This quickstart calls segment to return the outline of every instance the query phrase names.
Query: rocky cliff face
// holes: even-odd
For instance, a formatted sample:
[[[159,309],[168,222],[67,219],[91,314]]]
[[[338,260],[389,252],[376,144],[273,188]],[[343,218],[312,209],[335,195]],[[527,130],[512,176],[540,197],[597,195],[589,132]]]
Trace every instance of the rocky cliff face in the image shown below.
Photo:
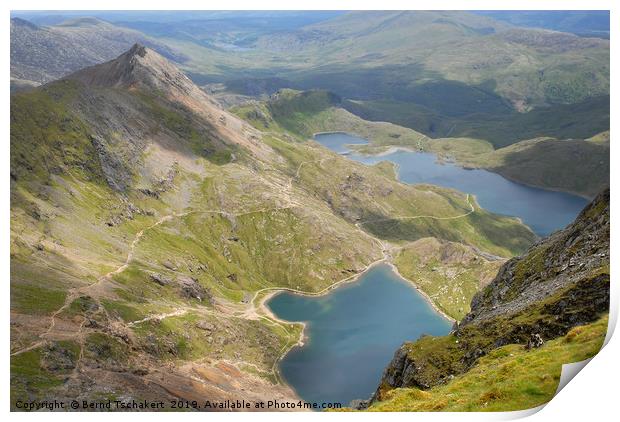
[[[424,337],[413,343],[406,343],[399,349],[386,369],[374,399],[380,399],[387,390],[402,387],[415,387],[424,389],[447,382],[456,375],[467,372],[480,357],[499,347],[509,344],[523,344],[526,348],[538,347],[548,340],[564,335],[573,327],[595,321],[609,310],[609,239],[610,233],[609,190],[604,190],[586,207],[572,224],[534,245],[522,256],[512,259],[503,265],[495,279],[474,297],[470,311],[448,337]]]
[[[503,266],[497,276],[489,286],[477,294],[472,301],[472,311],[464,318],[462,325],[473,324],[508,314],[514,314],[565,289],[571,289],[593,276],[609,275],[609,250],[610,230],[609,207],[609,188],[600,194],[585,208],[571,225],[532,246],[524,256],[512,259]]]

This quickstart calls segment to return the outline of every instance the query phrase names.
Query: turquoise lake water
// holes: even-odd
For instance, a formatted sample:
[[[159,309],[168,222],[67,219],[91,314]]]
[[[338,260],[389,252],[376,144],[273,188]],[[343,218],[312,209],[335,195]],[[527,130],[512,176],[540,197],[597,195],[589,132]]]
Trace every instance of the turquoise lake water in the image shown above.
[[[589,202],[585,199],[574,195],[525,186],[508,180],[498,174],[479,169],[468,170],[451,163],[438,163],[434,154],[405,151],[400,150],[389,154],[378,156],[368,156],[349,151],[346,144],[364,144],[368,142],[364,139],[344,133],[330,133],[315,135],[316,141],[338,153],[347,153],[347,157],[362,163],[371,165],[381,161],[391,161],[399,166],[399,180],[412,184],[425,183],[452,188],[475,195],[479,204],[489,211],[499,214],[518,217],[536,233],[541,236],[545,236],[568,225]]]
[[[323,296],[317,297],[304,296],[288,293],[280,293],[267,302],[267,306],[282,320],[307,322],[306,333],[306,344],[290,351],[280,364],[281,373],[288,383],[295,388],[300,397],[309,402],[339,402],[346,406],[353,399],[367,399],[377,387],[383,370],[389,362],[400,345],[406,340],[416,340],[421,334],[444,335],[450,331],[452,323],[437,313],[418,291],[408,282],[399,277],[388,264],[379,264],[367,271],[356,282],[344,285]]]

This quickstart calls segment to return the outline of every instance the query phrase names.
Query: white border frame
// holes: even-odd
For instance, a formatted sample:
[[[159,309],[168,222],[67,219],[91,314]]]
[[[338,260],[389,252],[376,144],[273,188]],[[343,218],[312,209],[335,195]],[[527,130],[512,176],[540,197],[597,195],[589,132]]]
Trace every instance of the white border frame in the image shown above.
[[[9,354],[10,347],[9,328],[10,317],[9,272],[10,265],[9,228],[10,215],[9,154],[9,134],[10,26],[8,22],[11,10],[240,10],[469,10],[611,10],[611,69],[617,68],[618,54],[615,36],[620,27],[620,2],[611,0],[504,0],[500,1],[480,0],[421,0],[417,1],[389,0],[374,1],[362,0],[297,0],[294,4],[289,0],[263,0],[259,2],[239,0],[214,1],[178,0],[168,4],[142,0],[127,1],[117,0],[92,0],[88,2],[72,0],[58,0],[54,2],[39,0],[3,1],[5,29],[2,35],[2,56],[4,60],[2,92],[2,112],[3,144],[0,154],[4,170],[1,186],[1,214],[3,223],[0,227],[3,240],[0,253],[4,293],[1,297],[2,305],[2,344],[6,354],[2,356],[1,391],[2,411],[9,413],[10,381]],[[206,419],[234,420],[246,417],[261,421],[286,420],[292,417],[301,420],[324,418],[338,418],[346,420],[364,420],[388,417],[397,420],[431,420],[435,421],[456,420],[475,421],[512,419],[532,414],[531,420],[544,420],[548,418],[572,420],[606,420],[618,411],[617,381],[620,365],[620,342],[613,335],[618,313],[618,287],[612,282],[610,320],[606,347],[544,408],[521,412],[493,413],[395,413],[391,414],[353,413],[298,413],[294,415],[283,413],[252,413],[184,414],[183,418],[202,421]],[[76,420],[84,418],[84,413],[11,413],[9,417],[15,420],[34,420],[42,417],[48,420]],[[113,417],[123,419],[135,419],[168,420],[171,415],[167,413],[119,413]],[[618,85],[611,83],[611,132],[616,134],[618,113]],[[611,265],[613,274],[619,260],[613,253],[618,237],[616,226],[612,223],[611,232],[612,253]],[[613,164],[617,162],[617,149],[611,142],[611,181],[617,180],[618,170]],[[91,413],[86,416],[93,421],[104,421],[110,415],[99,413]],[[619,202],[612,193],[612,214]]]

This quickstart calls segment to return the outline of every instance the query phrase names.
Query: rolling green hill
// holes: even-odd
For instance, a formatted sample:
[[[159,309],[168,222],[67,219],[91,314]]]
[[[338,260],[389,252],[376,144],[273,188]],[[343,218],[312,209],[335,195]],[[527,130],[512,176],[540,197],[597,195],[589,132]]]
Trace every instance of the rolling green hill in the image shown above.
[[[497,149],[525,139],[546,136],[560,138],[587,138],[610,128],[609,95],[590,99],[574,104],[563,104],[537,108],[526,113],[512,111],[496,114],[475,113],[470,115],[454,117],[411,103],[386,100],[366,101],[348,100],[344,102],[343,107],[366,120],[377,121],[389,121],[402,126],[413,128],[433,138],[452,137],[467,137],[481,139],[491,142]],[[446,97],[446,104],[454,101],[461,102],[458,98]]]
[[[609,42],[605,39],[580,37],[569,33],[518,27],[489,17],[467,12],[429,11],[367,11],[293,19],[287,26],[274,16],[264,21],[249,18],[247,26],[236,24],[232,18],[212,16],[213,21],[188,21],[185,26],[192,29],[190,34],[177,20],[166,29],[156,22],[125,23],[133,29],[122,28],[95,19],[83,18],[48,27],[37,27],[22,20],[12,22],[12,74],[15,79],[46,81],[119,53],[119,48],[137,40],[146,43],[180,64],[196,83],[223,86],[229,94],[259,97],[282,88],[330,90],[342,98],[344,107],[367,120],[391,122],[414,129],[431,137],[471,137],[490,141],[498,148],[520,140],[546,136],[561,138],[586,138],[609,129]],[[80,53],[75,56],[63,46],[67,43],[78,44]],[[47,45],[35,54],[25,54],[28,45]],[[149,32],[148,37],[134,28]]]
[[[610,153],[609,132],[607,131],[607,141],[600,141],[585,139],[569,139],[561,140],[550,138],[541,138],[523,141],[495,150],[489,145],[484,146],[483,142],[470,139],[440,139],[435,141],[434,150],[455,159],[465,166],[485,168],[498,173],[509,179],[529,185],[573,193],[592,199],[610,183]]]
[[[518,28],[492,19],[463,12],[353,12],[293,31],[261,35],[251,51],[226,55],[222,68],[236,74],[228,88],[238,93],[255,95],[261,75],[278,76],[281,86],[299,89],[326,89],[342,97],[346,108],[368,120],[388,121],[412,128],[431,137],[465,136],[488,140],[499,148],[519,140],[542,136],[585,138],[609,128],[609,44],[606,40],[581,37],[571,34],[543,30]],[[243,84],[244,71],[252,69],[254,83]],[[194,72],[200,72],[201,63],[199,58],[187,65]],[[270,94],[279,87],[271,86],[265,93]],[[217,69],[210,68],[210,74],[218,73]]]
[[[339,95],[356,98],[346,86],[356,85],[365,91],[357,97],[373,98],[372,89],[381,85],[381,98],[398,100],[415,99],[414,104],[429,105],[424,98],[419,100],[421,90],[442,88],[446,94],[473,100],[478,96],[479,107],[497,108],[499,104],[492,103],[500,97],[508,101],[515,109],[526,110],[533,106],[560,103],[574,103],[599,95],[606,95],[609,87],[609,44],[605,40],[581,38],[572,34],[512,27],[495,20],[465,12],[354,12],[312,25],[290,34],[276,34],[259,38],[256,46],[267,50],[284,51],[300,56],[315,54],[312,60],[316,67],[308,78],[323,74],[326,83],[335,83],[338,79],[329,68],[336,68],[353,73],[343,91],[334,90]],[[453,107],[433,96],[430,100],[444,103],[443,107]],[[365,78],[356,81],[356,73]],[[447,109],[444,114],[454,113]],[[323,88],[315,84],[313,88]]]

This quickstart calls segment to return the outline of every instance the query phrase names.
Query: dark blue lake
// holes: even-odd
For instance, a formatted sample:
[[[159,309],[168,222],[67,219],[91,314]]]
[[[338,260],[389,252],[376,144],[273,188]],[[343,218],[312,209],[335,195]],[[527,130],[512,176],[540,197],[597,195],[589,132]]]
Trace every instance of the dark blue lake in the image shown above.
[[[449,332],[452,324],[434,310],[421,294],[408,282],[399,277],[387,264],[379,264],[362,275],[358,281],[344,285],[323,296],[318,297],[302,296],[289,293],[280,293],[267,302],[267,306],[282,320],[306,322],[306,344],[290,351],[280,364],[281,374],[305,401],[312,402],[340,402],[344,405],[355,399],[367,399],[378,386],[382,372],[398,348],[404,341],[417,339],[421,334],[444,335]]]
[[[569,225],[589,201],[576,195],[530,187],[510,181],[495,173],[482,169],[469,170],[452,163],[438,163],[434,154],[399,150],[388,154],[377,156],[364,155],[348,151],[347,144],[366,144],[364,139],[344,133],[315,135],[316,141],[338,153],[347,153],[348,158],[371,165],[381,161],[390,161],[398,165],[399,180],[410,184],[427,183],[456,189],[465,193],[474,194],[479,204],[489,211],[499,214],[518,217],[536,233],[542,237]]]

